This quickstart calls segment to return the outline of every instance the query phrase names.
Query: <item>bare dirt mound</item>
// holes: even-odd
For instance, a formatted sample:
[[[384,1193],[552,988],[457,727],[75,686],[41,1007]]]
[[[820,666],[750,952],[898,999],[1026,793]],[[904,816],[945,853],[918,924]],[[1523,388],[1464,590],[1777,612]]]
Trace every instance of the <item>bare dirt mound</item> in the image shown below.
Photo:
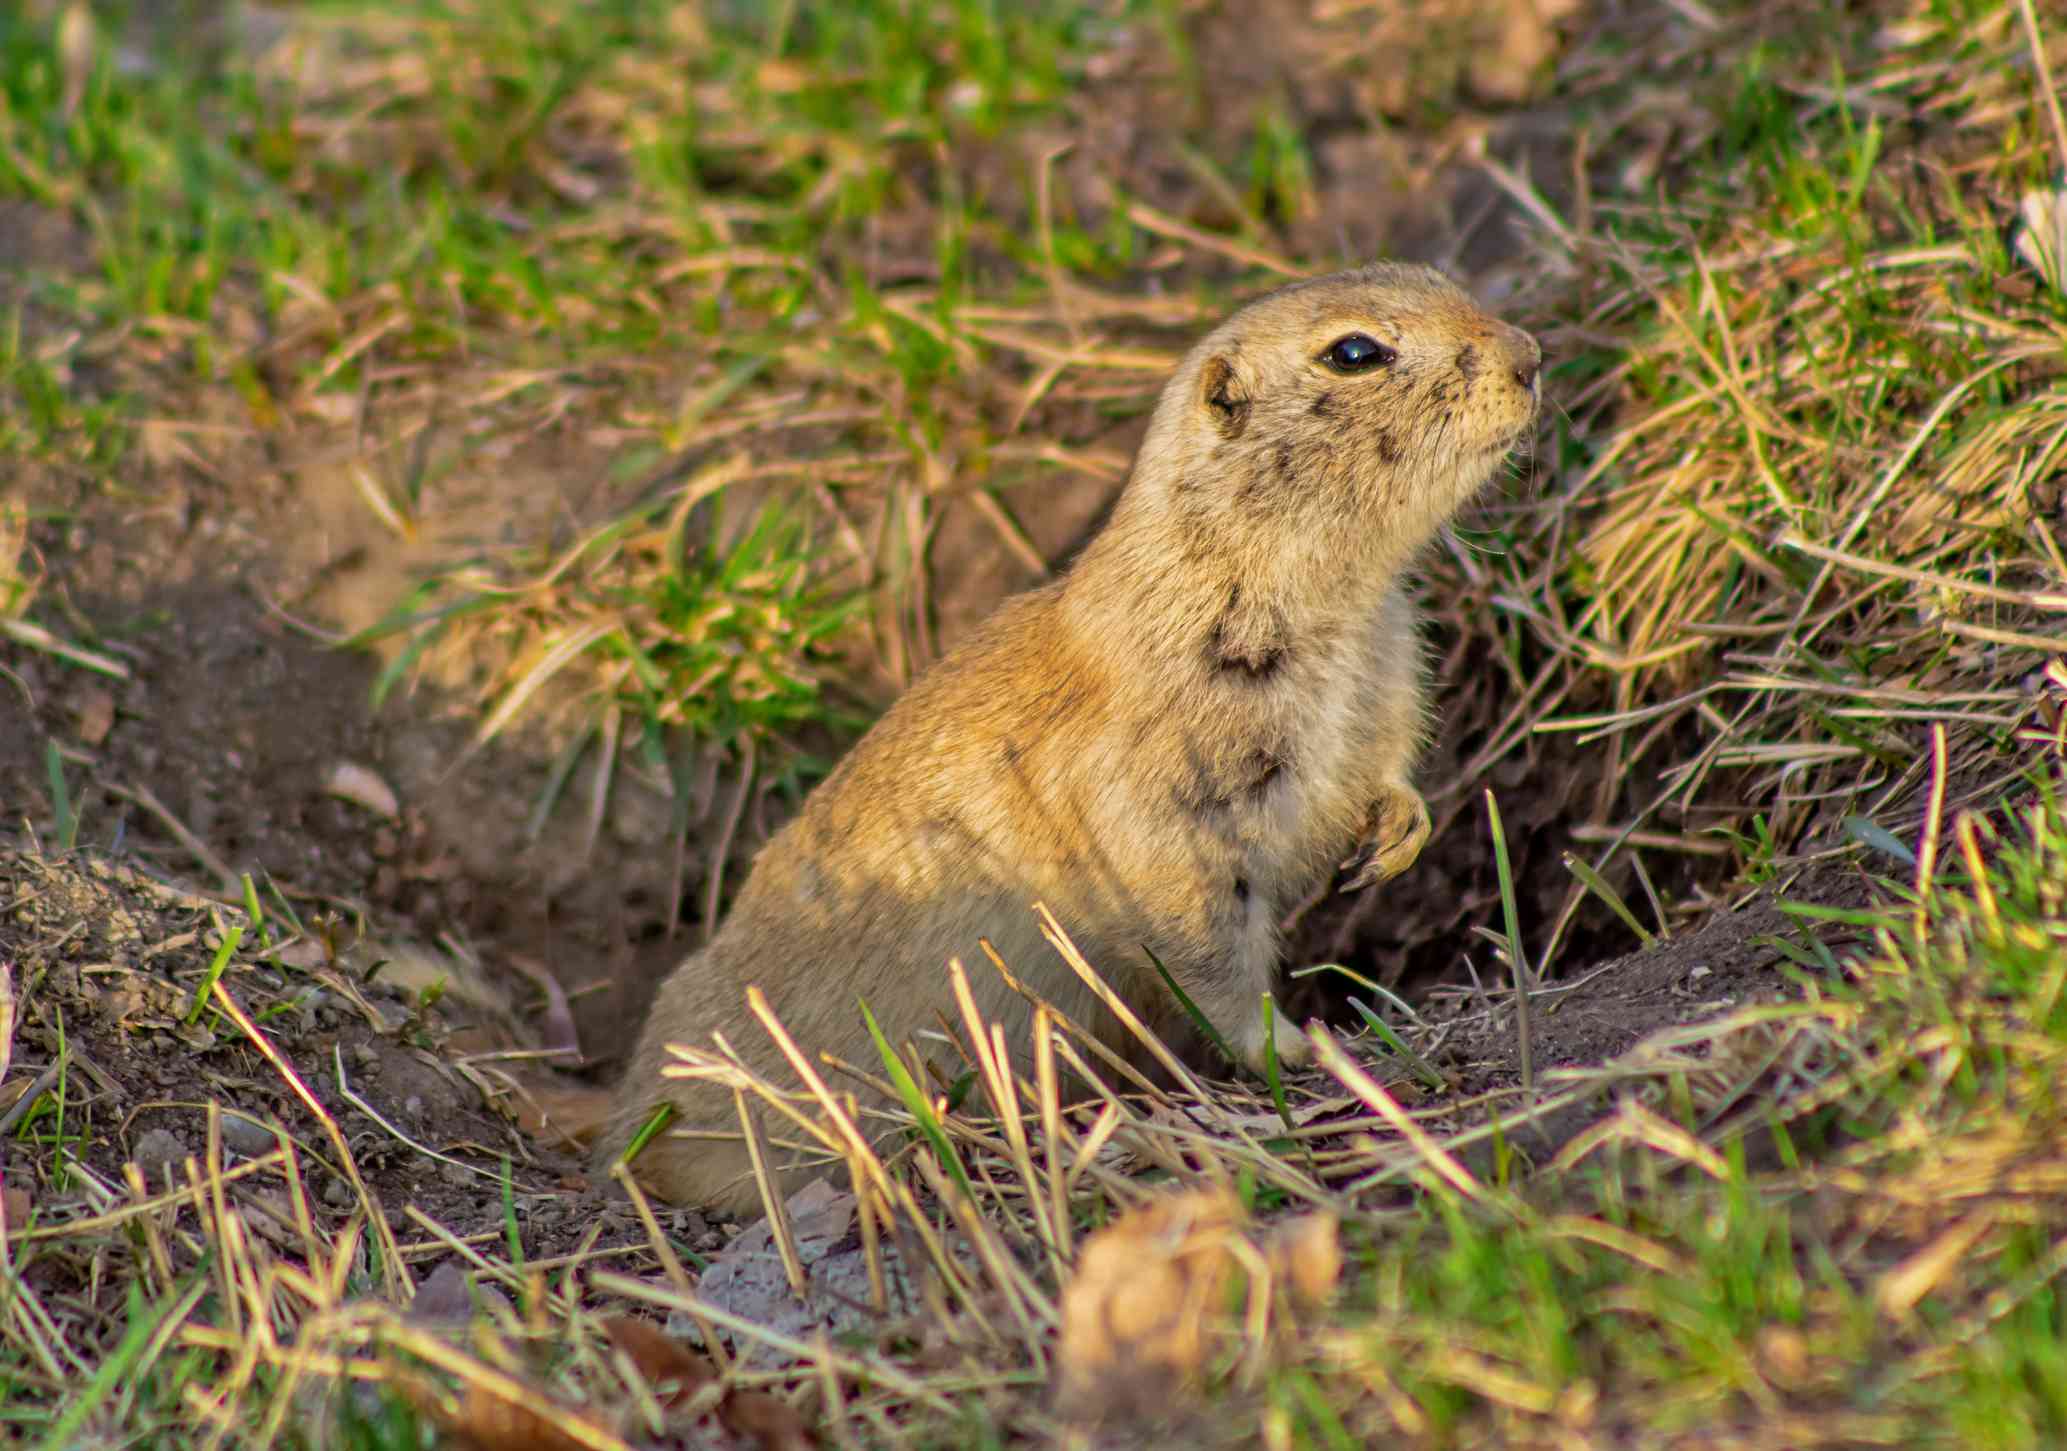
[[[0,1078],[9,1228],[61,1227],[159,1193],[179,1199],[200,1183],[231,1182],[263,1235],[336,1237],[356,1215],[383,1225],[409,1274],[426,1275],[469,1238],[514,1234],[532,1259],[605,1255],[646,1239],[622,1198],[591,1187],[579,1157],[562,1150],[520,1081],[536,1057],[492,996],[359,945],[340,951],[273,918],[254,927],[243,913],[95,857],[51,857],[0,848],[0,983],[11,984],[12,1055]],[[670,1216],[690,1246],[709,1232],[700,1219]],[[300,1172],[281,1176],[282,1155],[291,1143]]]

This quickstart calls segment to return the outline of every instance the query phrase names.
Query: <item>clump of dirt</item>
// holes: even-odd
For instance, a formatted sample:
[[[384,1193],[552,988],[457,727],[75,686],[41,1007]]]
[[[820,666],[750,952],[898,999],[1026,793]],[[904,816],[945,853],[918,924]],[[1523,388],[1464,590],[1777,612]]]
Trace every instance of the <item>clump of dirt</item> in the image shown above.
[[[1739,1008],[1794,995],[1792,983],[1781,968],[1790,959],[1773,941],[1792,939],[1798,927],[1778,906],[1776,893],[1762,892],[1734,910],[1717,910],[1689,931],[1650,944],[1640,950],[1575,972],[1569,982],[1549,984],[1532,995],[1531,1052],[1536,1071],[1605,1061],[1627,1051],[1641,1039],[1661,1029],[1708,1019]],[[1452,986],[1433,995],[1428,1016],[1437,1027],[1445,1064],[1459,1076],[1459,1091],[1468,1094],[1514,1085],[1520,1078],[1520,1042],[1510,993],[1502,992],[1497,1008],[1470,989]],[[1788,901],[1853,906],[1868,899],[1863,878],[1832,872],[1789,885]],[[1496,966],[1485,987],[1505,989],[1504,968]]]

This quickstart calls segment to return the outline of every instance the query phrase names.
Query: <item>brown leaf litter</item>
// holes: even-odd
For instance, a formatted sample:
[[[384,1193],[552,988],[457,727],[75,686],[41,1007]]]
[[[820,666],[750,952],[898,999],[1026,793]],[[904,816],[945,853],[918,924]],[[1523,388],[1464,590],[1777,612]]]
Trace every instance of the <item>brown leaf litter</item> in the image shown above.
[[[1335,1215],[1324,1212],[1300,1216],[1259,1235],[1237,1197],[1227,1189],[1198,1189],[1160,1196],[1124,1214],[1087,1241],[1064,1295],[1054,1386],[1057,1404],[1070,1418],[1089,1421],[1142,1417],[1168,1408],[1179,1393],[1197,1393],[1207,1367],[1234,1343],[1249,1362],[1267,1353],[1273,1337],[1282,1336],[1294,1312],[1316,1310],[1333,1292],[1342,1264]],[[1238,1301],[1244,1308],[1238,1333],[1229,1321]]]

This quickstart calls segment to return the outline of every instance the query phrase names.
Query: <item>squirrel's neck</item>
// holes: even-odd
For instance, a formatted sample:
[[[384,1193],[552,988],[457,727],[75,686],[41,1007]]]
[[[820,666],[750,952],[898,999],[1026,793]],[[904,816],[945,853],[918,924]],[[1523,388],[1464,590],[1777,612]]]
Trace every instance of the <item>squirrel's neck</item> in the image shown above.
[[[1226,668],[1263,667],[1296,644],[1310,648],[1361,626],[1379,610],[1433,529],[1387,531],[1369,518],[1318,520],[1187,510],[1175,499],[1149,497],[1130,486],[1107,525],[1087,546],[1064,580],[1060,604],[1065,628],[1100,655],[1147,661],[1184,657],[1223,661]]]

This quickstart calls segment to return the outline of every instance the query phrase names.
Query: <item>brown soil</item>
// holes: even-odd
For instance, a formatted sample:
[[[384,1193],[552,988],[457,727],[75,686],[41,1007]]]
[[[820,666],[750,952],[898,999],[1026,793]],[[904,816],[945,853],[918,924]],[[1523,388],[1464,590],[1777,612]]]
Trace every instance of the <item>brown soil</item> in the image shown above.
[[[327,1166],[300,1189],[318,1230],[336,1232],[360,1206],[324,1124],[287,1076],[292,1073],[336,1126],[413,1267],[425,1272],[449,1256],[425,1219],[460,1237],[503,1233],[510,1206],[529,1260],[625,1246],[624,1266],[637,1266],[646,1237],[623,1198],[592,1186],[579,1159],[513,1123],[525,1100],[497,1053],[517,1045],[499,1013],[449,996],[426,1009],[419,991],[278,929],[283,950],[259,961],[239,952],[219,983],[281,1060],[276,1063],[211,995],[209,970],[224,934],[243,914],[100,857],[51,857],[0,848],[0,965],[11,984],[18,1018],[0,1112],[9,1139],[0,1175],[11,1196],[10,1227],[104,1205],[133,1163],[153,1190],[186,1188],[190,1170],[207,1178],[277,1149],[279,1132],[295,1140],[301,1163]],[[690,1249],[717,1249],[725,1235],[698,1215],[662,1211],[678,1242]],[[295,1208],[277,1195],[252,1201],[248,1184],[236,1196],[267,1230],[292,1230]]]
[[[1529,1037],[1536,1071],[1604,1061],[1624,1053],[1643,1038],[1663,1028],[1700,1021],[1753,1004],[1792,995],[1792,985],[1782,968],[1789,960],[1772,939],[1801,943],[1800,925],[1778,907],[1775,892],[1758,892],[1734,908],[1714,911],[1691,930],[1652,943],[1634,953],[1572,970],[1565,981],[1539,989]],[[1476,990],[1452,987],[1435,992],[1430,1012],[1440,1028],[1444,1063],[1467,1095],[1518,1082],[1520,1046],[1509,994],[1501,994],[1498,1008],[1488,1006]],[[1853,871],[1828,871],[1787,883],[1784,899],[1792,903],[1852,907],[1867,901],[1865,877]],[[1497,990],[1505,984],[1497,977],[1484,985]]]

